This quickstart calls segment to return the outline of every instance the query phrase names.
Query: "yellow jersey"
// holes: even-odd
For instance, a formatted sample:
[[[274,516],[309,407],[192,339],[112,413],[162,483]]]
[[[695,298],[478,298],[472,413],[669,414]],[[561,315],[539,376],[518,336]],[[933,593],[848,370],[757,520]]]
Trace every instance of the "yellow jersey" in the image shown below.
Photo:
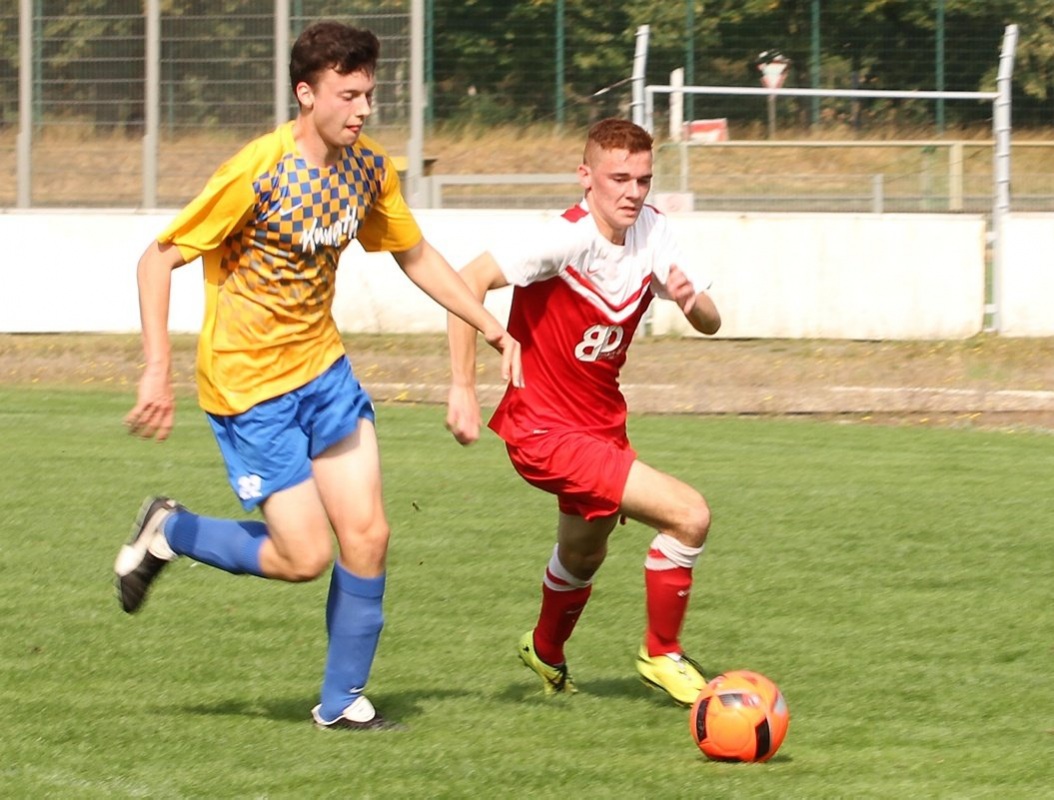
[[[200,404],[205,411],[220,415],[238,414],[263,401],[299,388],[320,375],[346,351],[331,313],[339,255],[354,238],[368,251],[407,251],[421,241],[422,234],[402,196],[396,171],[389,156],[371,138],[362,135],[333,167],[310,166],[297,152],[291,121],[248,144],[215,172],[202,191],[158,237],[159,243],[176,245],[186,263],[202,257],[205,289],[205,314],[197,352],[197,379]]]

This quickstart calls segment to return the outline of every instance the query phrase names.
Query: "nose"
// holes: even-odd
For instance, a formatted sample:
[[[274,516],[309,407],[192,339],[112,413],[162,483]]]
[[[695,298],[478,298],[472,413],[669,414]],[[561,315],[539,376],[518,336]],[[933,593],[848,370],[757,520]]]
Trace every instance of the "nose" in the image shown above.
[[[357,98],[356,99],[352,106],[352,111],[355,115],[364,119],[371,115],[372,111],[372,104],[370,99],[364,95]]]

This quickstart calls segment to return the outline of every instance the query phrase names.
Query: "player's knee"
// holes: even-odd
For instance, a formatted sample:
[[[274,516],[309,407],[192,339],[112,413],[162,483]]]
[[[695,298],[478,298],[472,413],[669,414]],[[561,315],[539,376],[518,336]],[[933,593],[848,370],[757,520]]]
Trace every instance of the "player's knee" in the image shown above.
[[[381,521],[370,526],[360,536],[363,546],[371,552],[386,553],[390,536],[390,529],[386,522]]]
[[[587,553],[576,553],[568,559],[571,563],[564,563],[565,568],[576,578],[583,581],[591,581],[603,563],[606,557],[607,547]]]
[[[333,559],[332,545],[327,541],[324,545],[320,545],[299,551],[287,560],[286,580],[293,582],[308,582],[318,578],[328,571]]]
[[[338,531],[338,538],[342,552],[354,553],[358,561],[371,567],[380,567],[384,563],[387,552],[390,535],[390,529],[385,519],[381,518],[363,527],[352,530]]]
[[[691,547],[701,547],[705,543],[711,524],[711,511],[705,500],[700,496],[696,501],[692,503],[685,509],[676,539]]]

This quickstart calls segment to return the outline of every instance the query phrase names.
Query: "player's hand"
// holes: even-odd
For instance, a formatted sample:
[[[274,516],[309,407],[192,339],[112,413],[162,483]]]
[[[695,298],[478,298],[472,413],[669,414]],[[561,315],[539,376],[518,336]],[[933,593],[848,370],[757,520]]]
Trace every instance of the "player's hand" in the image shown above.
[[[174,424],[175,404],[168,368],[148,366],[139,380],[137,402],[133,409],[125,416],[124,423],[131,434],[142,438],[163,441],[168,437]]]
[[[446,427],[452,434],[457,442],[464,446],[468,445],[478,440],[480,432],[481,422],[480,408],[474,387],[453,385],[450,390],[448,396],[448,408],[446,422]]]
[[[505,383],[511,382],[514,387],[521,389],[524,385],[522,370],[520,343],[516,340],[504,329],[499,329],[498,332],[488,332],[483,335],[488,344],[500,352],[502,356],[501,369],[501,376]]]
[[[674,264],[670,268],[665,287],[669,297],[679,306],[684,314],[688,315],[696,304],[696,291],[686,275]]]

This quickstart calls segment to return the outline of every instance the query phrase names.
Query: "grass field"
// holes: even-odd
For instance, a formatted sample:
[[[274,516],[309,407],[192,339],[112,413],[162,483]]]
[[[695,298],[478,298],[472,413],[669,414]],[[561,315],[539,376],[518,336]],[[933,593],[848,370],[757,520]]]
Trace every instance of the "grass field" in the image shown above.
[[[780,753],[765,766],[708,763],[691,743],[686,714],[637,682],[632,663],[643,625],[641,567],[649,533],[635,524],[617,530],[590,605],[567,651],[581,694],[547,702],[515,657],[515,641],[534,621],[541,574],[552,544],[553,502],[515,477],[494,437],[463,451],[443,432],[441,408],[381,405],[378,416],[393,531],[386,627],[369,692],[381,710],[411,726],[407,732],[358,735],[315,731],[308,721],[322,670],[326,581],[293,587],[228,575],[181,560],[168,570],[141,615],[127,618],[117,608],[111,584],[111,563],[143,495],[167,491],[204,514],[238,514],[209,432],[188,397],[172,440],[162,445],[131,440],[119,424],[131,397],[111,391],[0,387],[3,490],[0,494],[0,699],[0,796],[13,798],[234,797],[927,798],[1049,798],[1054,780],[1054,592],[1051,521],[1054,516],[1054,451],[1049,433],[850,426],[808,421],[661,416],[632,418],[631,434],[642,457],[700,486],[714,507],[714,531],[700,567],[684,641],[710,673],[742,667],[763,671],[779,683],[789,702],[792,726]]]

